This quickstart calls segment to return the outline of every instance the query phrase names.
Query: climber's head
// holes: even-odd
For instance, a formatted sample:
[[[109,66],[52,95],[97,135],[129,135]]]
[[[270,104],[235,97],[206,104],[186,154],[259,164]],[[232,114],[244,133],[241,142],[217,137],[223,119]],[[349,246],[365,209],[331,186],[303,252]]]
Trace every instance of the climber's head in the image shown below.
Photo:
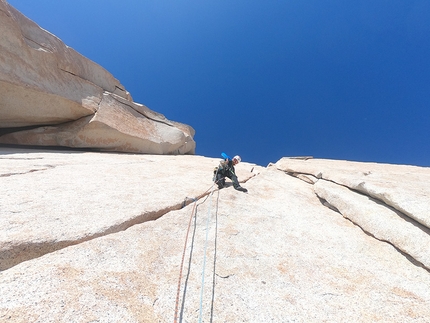
[[[234,165],[235,165],[241,162],[241,157],[237,155],[232,159]]]

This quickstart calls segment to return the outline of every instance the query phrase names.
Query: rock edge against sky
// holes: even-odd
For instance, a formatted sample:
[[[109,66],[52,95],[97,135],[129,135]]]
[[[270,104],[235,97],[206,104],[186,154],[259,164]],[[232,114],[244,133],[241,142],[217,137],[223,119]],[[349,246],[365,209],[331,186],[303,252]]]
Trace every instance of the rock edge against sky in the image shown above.
[[[66,45],[58,38],[40,27],[9,5],[5,0],[0,0],[0,23],[2,31],[0,42],[1,57],[0,62],[0,143],[43,146],[58,146],[78,148],[90,148],[105,151],[132,152],[159,154],[193,154],[195,150],[194,131],[190,126],[169,120],[141,104],[133,102],[131,96],[118,81],[106,70]]]

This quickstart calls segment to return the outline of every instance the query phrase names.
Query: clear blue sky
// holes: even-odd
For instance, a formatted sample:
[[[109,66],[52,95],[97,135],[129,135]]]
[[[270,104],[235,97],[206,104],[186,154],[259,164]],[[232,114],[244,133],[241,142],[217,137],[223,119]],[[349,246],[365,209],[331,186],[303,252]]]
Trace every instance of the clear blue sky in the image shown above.
[[[265,166],[285,156],[309,155],[320,158],[370,161],[430,166],[430,0],[422,0],[138,0],[9,0],[10,4],[44,28],[62,39],[66,44],[107,69],[123,84],[137,102],[141,103],[173,120],[189,124],[196,130],[197,154],[218,158],[223,151],[230,155],[240,154],[244,160]]]

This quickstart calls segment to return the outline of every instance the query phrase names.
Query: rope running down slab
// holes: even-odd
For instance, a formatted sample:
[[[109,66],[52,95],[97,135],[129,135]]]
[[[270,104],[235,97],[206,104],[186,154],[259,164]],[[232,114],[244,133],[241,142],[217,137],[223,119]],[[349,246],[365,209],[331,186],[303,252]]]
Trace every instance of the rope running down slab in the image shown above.
[[[207,219],[206,224],[206,235],[204,249],[204,257],[201,276],[202,274],[201,291],[200,299],[199,316],[199,323],[203,322],[202,321],[202,314],[203,300],[204,288],[205,272],[206,262],[207,246],[208,240],[209,224],[211,217],[212,202],[212,198],[214,190],[212,188],[212,190],[209,196],[210,198],[210,203],[208,209]]]
[[[191,225],[193,217],[194,217],[197,204],[197,200],[195,198],[193,206],[189,220],[186,236],[184,246],[181,263],[179,276],[178,283],[176,299],[175,306],[174,323],[178,323],[178,315],[179,303],[181,286],[182,280],[183,268],[186,250],[186,247],[188,243],[188,238]],[[215,183],[203,194],[204,196],[208,191],[212,189],[215,184]],[[209,195],[207,195],[205,199],[202,203],[204,203],[206,199],[207,199]]]

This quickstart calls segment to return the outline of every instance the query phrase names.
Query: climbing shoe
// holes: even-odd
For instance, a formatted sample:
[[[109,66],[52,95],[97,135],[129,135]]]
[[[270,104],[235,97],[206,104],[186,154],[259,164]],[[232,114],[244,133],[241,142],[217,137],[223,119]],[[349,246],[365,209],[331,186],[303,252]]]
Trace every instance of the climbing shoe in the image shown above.
[[[219,189],[221,189],[225,187],[225,180],[226,179],[222,178],[218,180],[217,184]]]
[[[239,191],[245,192],[249,191],[247,189],[240,186],[235,188],[235,189]]]

